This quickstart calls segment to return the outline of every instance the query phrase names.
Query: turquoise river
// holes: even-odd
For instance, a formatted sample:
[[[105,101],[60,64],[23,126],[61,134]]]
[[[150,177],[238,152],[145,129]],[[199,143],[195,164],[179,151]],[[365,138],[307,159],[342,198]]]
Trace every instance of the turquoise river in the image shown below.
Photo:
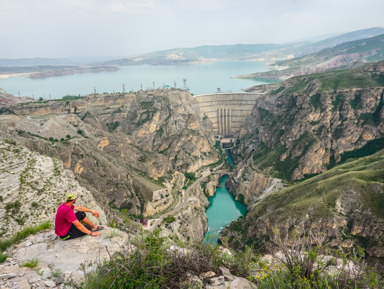
[[[209,198],[210,204],[206,212],[208,220],[208,230],[204,237],[204,241],[207,242],[216,244],[218,240],[218,235],[222,229],[238,218],[245,215],[247,211],[247,206],[235,200],[231,193],[227,189],[225,185],[226,180],[228,179],[228,175],[226,175],[221,178],[221,185],[216,191],[213,197]]]

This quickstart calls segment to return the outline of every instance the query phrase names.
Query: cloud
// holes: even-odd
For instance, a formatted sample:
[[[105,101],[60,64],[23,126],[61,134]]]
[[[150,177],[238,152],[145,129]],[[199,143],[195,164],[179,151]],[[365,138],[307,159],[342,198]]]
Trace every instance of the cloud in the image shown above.
[[[322,34],[351,31],[374,26],[383,26],[381,13],[384,9],[384,1],[378,0],[229,0],[32,0],[0,0],[0,40],[7,45],[0,46],[0,57],[13,57],[42,56],[59,57],[69,55],[126,55],[177,47],[187,47],[210,44],[286,42]]]

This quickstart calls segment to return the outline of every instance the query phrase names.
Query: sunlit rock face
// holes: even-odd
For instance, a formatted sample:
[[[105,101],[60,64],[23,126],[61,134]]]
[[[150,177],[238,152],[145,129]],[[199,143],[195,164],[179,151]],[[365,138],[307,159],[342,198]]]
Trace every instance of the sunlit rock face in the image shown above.
[[[91,191],[96,199],[105,210],[118,209],[131,214],[149,216],[168,208],[174,201],[171,191],[181,189],[185,184],[176,181],[175,187],[171,188],[165,184],[173,181],[175,172],[194,172],[205,166],[218,161],[218,155],[214,145],[214,137],[211,133],[213,125],[205,117],[189,92],[180,90],[155,90],[123,94],[90,95],[85,97],[56,101],[36,102],[20,105],[9,106],[7,111],[2,111],[0,128],[2,137],[12,139],[34,151],[54,157],[62,161],[64,168],[71,170],[80,183]],[[110,214],[111,219],[118,216]]]

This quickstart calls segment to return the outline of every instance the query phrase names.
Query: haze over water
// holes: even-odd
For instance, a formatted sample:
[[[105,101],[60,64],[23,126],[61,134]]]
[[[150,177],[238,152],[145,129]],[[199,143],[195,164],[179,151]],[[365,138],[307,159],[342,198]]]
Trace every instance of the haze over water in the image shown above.
[[[184,88],[183,80],[185,77],[187,86],[193,94],[204,94],[217,92],[217,88],[220,88],[222,92],[241,92],[241,89],[264,83],[266,82],[230,78],[238,75],[266,71],[266,64],[261,62],[241,61],[234,61],[232,62],[219,62],[204,64],[197,64],[181,66],[131,66],[121,67],[120,71],[111,72],[86,73],[40,79],[30,79],[25,76],[15,77],[0,79],[0,87],[8,93],[18,96],[28,96],[36,98],[42,97],[46,99],[51,98],[60,98],[66,95],[87,95],[91,93],[96,89],[96,93],[101,93],[106,92],[110,93],[123,91],[123,83],[125,87],[125,91],[137,91],[143,89],[161,88],[164,84],[173,87],[176,81],[176,88]]]

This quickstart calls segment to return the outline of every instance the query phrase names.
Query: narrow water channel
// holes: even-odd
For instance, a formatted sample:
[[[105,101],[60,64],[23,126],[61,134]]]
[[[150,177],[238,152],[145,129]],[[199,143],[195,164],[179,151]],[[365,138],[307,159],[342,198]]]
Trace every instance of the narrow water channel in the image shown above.
[[[234,198],[224,185],[229,175],[226,175],[221,178],[221,187],[217,189],[213,197],[209,198],[210,204],[206,212],[208,220],[208,230],[205,235],[203,241],[209,243],[217,244],[219,234],[222,229],[241,216],[245,216],[247,210],[247,206],[235,200]]]
[[[235,167],[235,164],[234,163],[229,149],[228,149],[226,150],[225,150],[227,157],[227,159],[232,169],[233,168]]]

